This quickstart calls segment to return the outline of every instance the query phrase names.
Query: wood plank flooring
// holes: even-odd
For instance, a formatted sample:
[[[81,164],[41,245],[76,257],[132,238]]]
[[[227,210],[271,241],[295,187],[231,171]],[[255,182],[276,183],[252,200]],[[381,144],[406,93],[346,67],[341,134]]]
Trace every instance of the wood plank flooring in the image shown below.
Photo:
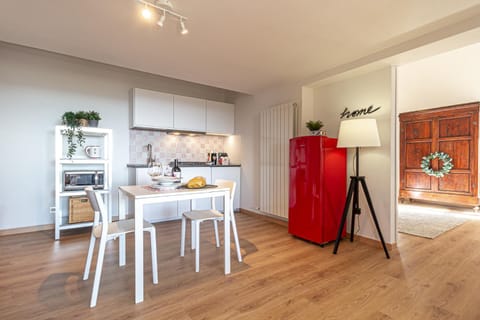
[[[480,221],[471,221],[432,240],[400,234],[397,248],[391,252],[392,260],[385,259],[383,250],[355,241],[342,241],[337,255],[332,254],[332,244],[323,248],[288,235],[286,227],[244,214],[237,214],[238,228],[245,262],[239,264],[233,250],[232,255],[232,275],[223,275],[222,249],[214,246],[213,228],[207,223],[202,224],[200,273],[194,273],[194,253],[187,248],[185,258],[179,257],[180,221],[175,221],[156,224],[159,268],[159,284],[153,286],[150,266],[149,241],[145,241],[145,302],[134,305],[134,289],[133,236],[127,236],[127,266],[118,267],[118,242],[110,242],[107,248],[97,307],[90,310],[89,304],[94,272],[86,282],[81,279],[88,245],[89,232],[63,233],[61,241],[53,241],[53,231],[45,231],[0,237],[0,319],[9,319],[269,319],[480,319]]]

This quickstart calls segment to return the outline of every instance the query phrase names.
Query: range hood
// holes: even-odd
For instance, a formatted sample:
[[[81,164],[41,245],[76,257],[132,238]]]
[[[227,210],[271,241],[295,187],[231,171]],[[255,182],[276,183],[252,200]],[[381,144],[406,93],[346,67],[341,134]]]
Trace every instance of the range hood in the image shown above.
[[[186,136],[193,136],[202,135],[206,135],[206,132],[198,131],[179,130],[165,130],[166,133],[170,135],[174,135],[181,136],[179,135]]]

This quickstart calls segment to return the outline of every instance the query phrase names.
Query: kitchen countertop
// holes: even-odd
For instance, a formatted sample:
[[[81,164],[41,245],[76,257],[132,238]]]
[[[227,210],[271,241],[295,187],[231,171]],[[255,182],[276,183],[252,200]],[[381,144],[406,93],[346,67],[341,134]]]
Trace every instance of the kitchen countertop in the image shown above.
[[[220,165],[212,165],[205,163],[184,163],[180,162],[179,165],[179,167],[239,167],[242,165],[238,164]],[[148,167],[147,164],[127,164],[127,167],[130,168],[146,168]]]

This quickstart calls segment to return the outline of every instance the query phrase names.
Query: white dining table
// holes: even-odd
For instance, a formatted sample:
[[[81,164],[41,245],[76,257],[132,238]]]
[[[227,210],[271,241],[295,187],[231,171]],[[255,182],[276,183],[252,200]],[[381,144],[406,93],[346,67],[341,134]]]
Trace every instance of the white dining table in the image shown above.
[[[135,234],[135,303],[141,303],[144,299],[144,240],[143,223],[144,215],[143,211],[145,205],[164,202],[183,200],[193,200],[203,198],[224,197],[224,212],[230,212],[230,191],[228,187],[220,187],[193,189],[183,189],[161,190],[155,189],[149,186],[133,185],[128,186],[119,186],[119,219],[125,219],[127,211],[129,199],[133,200],[134,204]],[[224,273],[229,274],[231,269],[230,262],[230,214],[224,214]],[[120,237],[120,265],[125,265],[125,236]]]

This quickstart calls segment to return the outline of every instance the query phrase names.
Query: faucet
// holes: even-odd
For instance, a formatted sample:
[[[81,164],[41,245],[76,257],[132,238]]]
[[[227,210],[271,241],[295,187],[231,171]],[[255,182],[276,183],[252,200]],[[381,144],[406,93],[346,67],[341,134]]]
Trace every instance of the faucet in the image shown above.
[[[153,165],[154,160],[152,156],[152,146],[151,144],[147,144],[147,146],[146,146],[148,154],[147,155],[147,167],[152,167]]]

